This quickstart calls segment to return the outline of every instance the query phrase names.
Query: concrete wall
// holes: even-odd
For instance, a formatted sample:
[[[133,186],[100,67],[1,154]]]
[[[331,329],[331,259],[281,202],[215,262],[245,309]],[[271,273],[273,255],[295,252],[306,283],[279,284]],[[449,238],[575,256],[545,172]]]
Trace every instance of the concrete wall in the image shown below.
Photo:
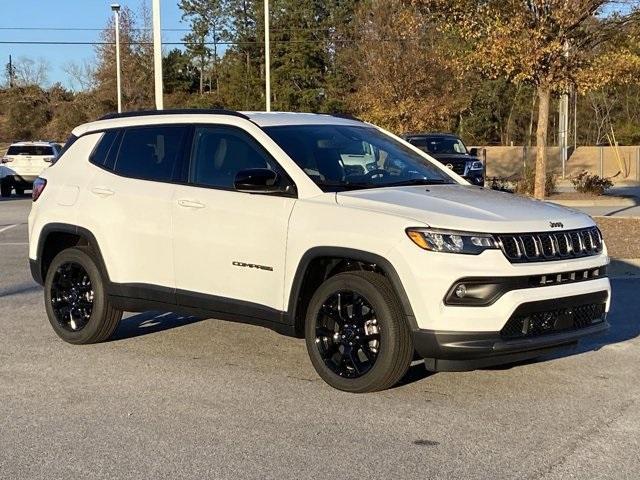
[[[521,174],[524,163],[533,169],[535,163],[536,147],[527,148],[519,146],[510,147],[492,146],[485,147],[487,155],[487,177],[507,177]],[[602,175],[606,177],[614,177],[621,169],[616,159],[614,148],[607,147],[583,146],[578,148],[573,152],[569,151],[570,155],[566,165],[566,174],[569,178],[584,170],[601,176],[600,163],[600,155],[602,151]],[[619,173],[613,180],[614,182],[626,180],[631,181],[640,181],[640,176],[638,170],[638,157],[640,150],[640,146],[630,146],[626,147],[618,147],[619,154],[626,167],[628,174],[625,179],[624,172]],[[561,153],[559,147],[548,147],[548,169],[557,174],[562,174]]]

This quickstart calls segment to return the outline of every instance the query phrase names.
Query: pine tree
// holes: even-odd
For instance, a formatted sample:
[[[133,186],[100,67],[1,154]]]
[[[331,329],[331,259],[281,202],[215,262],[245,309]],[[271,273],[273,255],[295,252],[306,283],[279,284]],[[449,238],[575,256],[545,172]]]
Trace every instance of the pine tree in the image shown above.
[[[216,75],[216,90],[218,90],[217,74],[218,54],[217,47],[220,40],[224,37],[226,30],[223,2],[219,0],[180,0],[179,6],[183,12],[183,19],[189,20],[191,30],[183,39],[187,44],[187,52],[195,61],[200,73],[200,80],[199,91],[201,95],[204,91],[204,83],[205,73],[211,69],[209,77]],[[213,64],[212,69],[209,64],[213,55]],[[209,48],[212,42],[213,49]]]

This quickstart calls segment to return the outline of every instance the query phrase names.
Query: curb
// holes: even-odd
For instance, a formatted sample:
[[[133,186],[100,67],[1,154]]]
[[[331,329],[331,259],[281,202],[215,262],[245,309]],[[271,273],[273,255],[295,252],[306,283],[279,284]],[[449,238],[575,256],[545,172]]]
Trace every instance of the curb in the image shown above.
[[[607,269],[608,278],[617,279],[629,279],[640,278],[640,259],[612,259]]]
[[[588,200],[548,200],[546,202],[568,207],[631,207],[640,205],[639,199],[625,198],[619,199]]]

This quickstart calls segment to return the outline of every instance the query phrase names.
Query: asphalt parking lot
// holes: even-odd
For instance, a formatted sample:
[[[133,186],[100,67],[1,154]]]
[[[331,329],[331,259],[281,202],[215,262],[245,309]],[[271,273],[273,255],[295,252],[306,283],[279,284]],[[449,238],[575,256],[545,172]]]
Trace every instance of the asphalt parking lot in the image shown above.
[[[127,316],[111,342],[88,346],[71,346],[56,338],[45,316],[41,288],[31,280],[27,264],[27,219],[30,199],[0,201],[0,479],[115,478],[234,478],[314,478],[615,479],[640,478],[640,279],[613,280],[612,328],[607,336],[583,342],[577,350],[543,361],[499,369],[427,375],[421,366],[414,366],[404,384],[377,394],[353,395],[330,389],[314,373],[302,340],[287,338],[262,328],[219,321],[147,313]]]

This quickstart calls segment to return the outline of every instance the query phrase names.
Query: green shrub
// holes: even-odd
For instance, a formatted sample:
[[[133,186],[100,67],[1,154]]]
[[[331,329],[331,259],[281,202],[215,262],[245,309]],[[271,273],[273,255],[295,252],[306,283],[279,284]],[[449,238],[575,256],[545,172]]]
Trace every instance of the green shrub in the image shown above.
[[[571,180],[577,192],[598,195],[603,195],[607,189],[611,188],[613,184],[609,178],[604,178],[597,175],[588,173],[587,171],[584,171]]]
[[[487,185],[490,189],[505,192],[514,193],[513,182],[507,179],[498,177],[494,177],[487,180],[488,185]]]

